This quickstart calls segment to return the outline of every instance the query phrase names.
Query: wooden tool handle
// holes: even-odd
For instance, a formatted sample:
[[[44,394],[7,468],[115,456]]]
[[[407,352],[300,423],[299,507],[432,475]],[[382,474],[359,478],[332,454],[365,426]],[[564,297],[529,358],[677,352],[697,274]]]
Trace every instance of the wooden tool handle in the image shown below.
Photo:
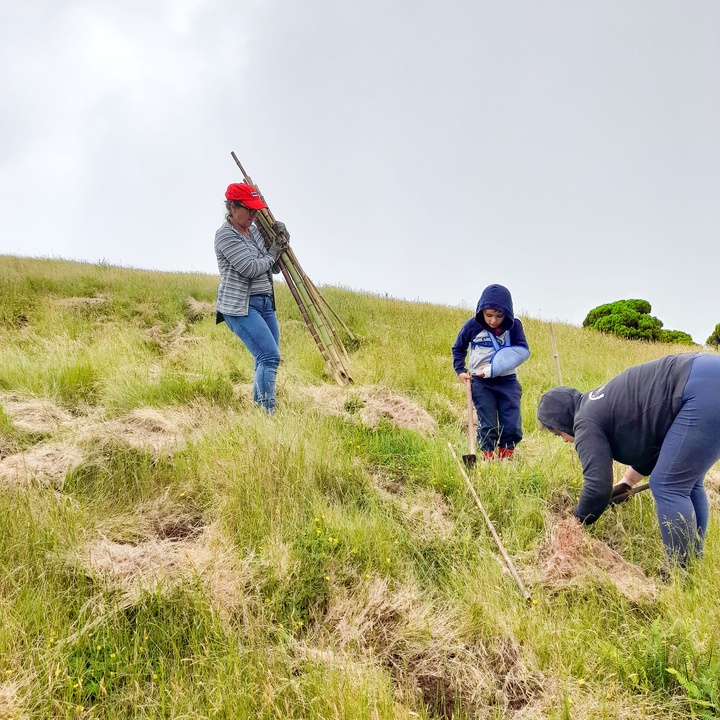
[[[470,445],[470,455],[476,455],[476,434],[474,430],[474,407],[472,397],[472,381],[468,380],[465,384],[466,389],[467,409],[468,429]]]

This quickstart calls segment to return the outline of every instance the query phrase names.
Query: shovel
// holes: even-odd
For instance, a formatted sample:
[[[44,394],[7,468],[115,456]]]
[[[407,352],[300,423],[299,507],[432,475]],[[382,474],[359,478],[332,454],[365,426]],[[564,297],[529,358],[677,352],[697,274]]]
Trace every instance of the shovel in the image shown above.
[[[648,484],[647,482],[641,485],[638,485],[630,489],[626,494],[621,496],[623,499],[617,502],[611,502],[612,505],[617,505],[625,502],[635,495],[650,488],[649,482]]]
[[[462,455],[462,460],[467,468],[471,469],[475,466],[477,458],[476,455],[476,434],[474,430],[474,408],[472,398],[471,379],[465,383],[466,393],[467,413],[470,448],[470,453]]]

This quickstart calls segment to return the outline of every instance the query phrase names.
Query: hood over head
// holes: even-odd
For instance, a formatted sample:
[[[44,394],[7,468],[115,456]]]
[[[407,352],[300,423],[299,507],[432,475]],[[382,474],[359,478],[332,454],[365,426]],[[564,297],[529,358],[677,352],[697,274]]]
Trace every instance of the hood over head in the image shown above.
[[[578,390],[564,386],[549,389],[542,397],[539,402],[537,412],[537,419],[545,427],[574,436],[574,420],[582,395]]]
[[[507,330],[511,328],[514,323],[514,315],[512,299],[510,291],[505,287],[496,283],[485,288],[477,304],[475,320],[485,329],[490,329],[483,318],[482,309],[491,309],[503,312],[505,316],[501,325],[501,330]]]

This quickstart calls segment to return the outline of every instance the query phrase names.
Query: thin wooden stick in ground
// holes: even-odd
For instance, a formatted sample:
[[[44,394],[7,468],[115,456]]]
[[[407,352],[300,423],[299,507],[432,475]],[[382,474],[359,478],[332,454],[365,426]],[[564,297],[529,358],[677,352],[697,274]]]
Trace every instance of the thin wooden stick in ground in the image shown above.
[[[475,501],[483,516],[494,540],[499,549],[504,560],[507,568],[513,577],[525,599],[529,600],[531,596],[526,589],[516,569],[502,543],[489,516],[485,510],[470,480],[451,443],[447,444],[457,464]]]
[[[563,385],[562,381],[559,358],[554,334],[554,330],[552,320],[549,325],[549,329],[551,341],[552,352],[554,360],[556,373],[557,376],[558,386],[562,386]]]

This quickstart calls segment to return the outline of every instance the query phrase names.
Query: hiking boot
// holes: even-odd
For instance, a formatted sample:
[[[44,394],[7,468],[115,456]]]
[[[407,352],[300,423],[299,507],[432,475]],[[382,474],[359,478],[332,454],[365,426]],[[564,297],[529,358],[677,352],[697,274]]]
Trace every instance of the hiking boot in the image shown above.
[[[490,461],[495,459],[495,453],[492,451],[483,451],[482,455],[483,459],[483,460]]]
[[[499,459],[504,460],[514,460],[514,448],[504,448],[500,447],[502,448],[498,448],[498,455]]]

